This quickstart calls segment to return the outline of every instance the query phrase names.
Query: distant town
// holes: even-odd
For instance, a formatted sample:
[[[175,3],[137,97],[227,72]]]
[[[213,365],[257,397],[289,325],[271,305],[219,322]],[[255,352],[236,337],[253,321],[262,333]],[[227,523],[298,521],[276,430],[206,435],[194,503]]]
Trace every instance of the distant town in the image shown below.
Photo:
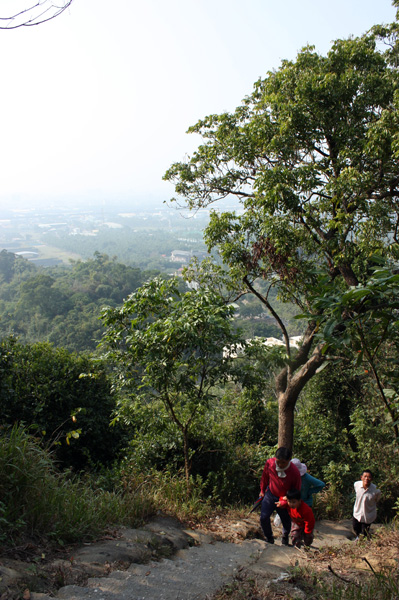
[[[106,252],[109,239],[113,238],[118,259],[124,261],[123,251],[118,252],[117,240],[128,239],[132,251],[127,262],[135,262],[134,255],[135,238],[139,238],[141,246],[143,237],[165,239],[165,246],[159,245],[158,255],[159,261],[166,261],[182,265],[188,263],[193,256],[203,259],[206,253],[201,233],[209,220],[209,210],[203,210],[193,214],[183,213],[171,207],[167,206],[130,211],[107,207],[101,204],[83,208],[9,208],[0,212],[0,250],[7,250],[23,257],[39,266],[52,266],[63,263],[67,264],[72,260],[86,259],[95,251]]]

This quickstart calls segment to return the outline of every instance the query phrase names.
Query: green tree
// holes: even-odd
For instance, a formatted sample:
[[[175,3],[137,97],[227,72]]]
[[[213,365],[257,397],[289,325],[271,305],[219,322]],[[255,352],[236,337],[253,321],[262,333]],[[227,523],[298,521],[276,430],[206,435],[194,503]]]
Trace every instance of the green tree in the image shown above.
[[[167,415],[181,433],[183,441],[185,475],[188,484],[190,471],[190,452],[189,437],[192,429],[212,398],[214,386],[228,380],[234,360],[229,356],[223,356],[223,347],[232,347],[237,341],[237,334],[233,332],[230,319],[233,309],[217,294],[209,289],[180,291],[178,278],[166,280],[155,278],[130,295],[121,308],[107,308],[101,315],[106,328],[103,344],[110,349],[105,357],[118,365],[117,378],[122,387],[131,391],[119,405],[119,416],[127,418],[132,404],[136,402],[159,410],[159,403],[163,404]]]
[[[311,47],[304,48],[294,61],[283,61],[280,68],[257,81],[252,92],[234,112],[208,116],[188,130],[202,136],[204,142],[186,162],[173,164],[164,177],[175,184],[176,191],[182,201],[192,209],[210,205],[224,198],[234,199],[241,204],[241,211],[212,212],[205,235],[209,250],[217,249],[238,294],[245,291],[256,295],[277,322],[285,341],[286,353],[285,365],[276,375],[276,392],[279,404],[279,445],[293,447],[294,409],[301,390],[329,357],[323,337],[315,337],[327,324],[319,298],[346,291],[367,281],[369,256],[374,253],[396,256],[398,246],[397,229],[399,221],[398,130],[399,76],[394,64],[395,52],[377,44],[377,39],[393,32],[381,29],[358,38],[336,41],[326,56],[321,56]],[[299,350],[292,348],[286,327],[269,298],[256,284],[260,277],[279,289],[280,298],[297,305],[306,315],[306,327]],[[336,333],[341,325],[332,328]]]
[[[33,264],[19,256],[5,250],[0,251],[0,283],[3,287],[5,283],[10,283],[15,278],[21,278],[22,273],[26,277],[36,269]]]
[[[80,469],[94,463],[110,464],[115,457],[121,445],[123,435],[120,428],[109,428],[115,401],[111,391],[111,383],[103,365],[87,356],[77,356],[62,348],[55,348],[47,343],[28,344],[24,346],[11,337],[0,342],[0,417],[2,426],[22,423],[28,428],[34,426],[41,436],[43,445],[50,446],[55,442],[54,450],[57,458],[63,465]],[[71,431],[77,432],[71,437]]]
[[[48,275],[40,273],[21,284],[20,293],[20,299],[18,305],[19,311],[26,312],[33,312],[37,311],[44,317],[53,317],[59,314],[64,314],[69,308],[68,297],[53,286],[57,281]]]
[[[329,317],[324,330],[324,338],[328,344],[329,350],[347,357],[352,367],[364,380],[367,376],[367,386],[375,397],[379,398],[386,411],[386,419],[391,425],[397,441],[399,437],[399,379],[398,368],[399,342],[399,323],[398,319],[399,301],[399,273],[388,264],[377,267],[364,285],[359,285],[342,293],[320,298],[318,303],[324,306],[324,311]],[[337,335],[337,330],[343,314],[345,314],[345,326]]]

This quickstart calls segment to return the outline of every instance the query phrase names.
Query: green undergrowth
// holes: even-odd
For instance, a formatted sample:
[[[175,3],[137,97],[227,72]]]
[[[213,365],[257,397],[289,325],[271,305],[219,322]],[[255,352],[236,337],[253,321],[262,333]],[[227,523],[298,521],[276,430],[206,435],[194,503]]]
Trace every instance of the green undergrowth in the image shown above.
[[[219,509],[213,498],[205,496],[205,483],[200,476],[190,476],[188,483],[182,472],[175,473],[167,469],[160,471],[153,469],[148,470],[144,473],[137,470],[133,462],[129,462],[119,471],[118,476],[125,493],[132,494],[137,487],[146,490],[147,494],[152,500],[157,511],[168,513],[183,521],[191,520],[200,521],[207,518]]]
[[[70,471],[58,471],[52,452],[41,447],[38,441],[23,428],[16,426],[0,435],[0,544],[3,550],[27,541],[40,542],[47,541],[62,545],[95,539],[108,528],[122,525],[136,527],[159,511],[173,515],[184,521],[199,521],[208,517],[218,509],[203,493],[203,483],[200,477],[191,477],[188,484],[182,474],[154,471],[141,472],[132,465],[112,469],[99,474],[74,474]]]
[[[51,452],[40,447],[37,441],[21,427],[15,427],[0,437],[0,543],[3,548],[12,546],[27,540],[41,541],[45,539],[60,544],[93,539],[109,525],[118,524],[135,525],[156,509],[152,499],[148,495],[145,488],[133,490],[129,493],[124,493],[120,490],[107,491],[99,487],[88,477],[80,477],[69,472],[59,472],[55,465]]]

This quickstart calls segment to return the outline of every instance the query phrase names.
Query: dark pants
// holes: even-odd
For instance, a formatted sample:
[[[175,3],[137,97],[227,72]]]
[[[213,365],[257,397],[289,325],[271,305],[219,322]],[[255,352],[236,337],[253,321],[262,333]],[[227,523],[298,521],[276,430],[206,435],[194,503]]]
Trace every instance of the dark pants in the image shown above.
[[[293,522],[291,530],[291,537],[293,546],[300,548],[303,541],[306,547],[312,544],[314,538],[313,533],[305,533],[304,528],[297,524]]]
[[[291,528],[291,520],[287,510],[276,507],[276,502],[278,502],[279,498],[274,496],[268,488],[263,499],[261,507],[260,523],[266,539],[274,538],[273,535],[270,520],[272,513],[276,510],[281,519],[283,527],[283,538],[289,535]]]
[[[365,524],[367,523],[360,522],[354,517],[353,516],[352,523],[353,529],[356,535],[358,536],[362,535],[369,538],[370,536],[370,531],[371,523],[369,524]]]

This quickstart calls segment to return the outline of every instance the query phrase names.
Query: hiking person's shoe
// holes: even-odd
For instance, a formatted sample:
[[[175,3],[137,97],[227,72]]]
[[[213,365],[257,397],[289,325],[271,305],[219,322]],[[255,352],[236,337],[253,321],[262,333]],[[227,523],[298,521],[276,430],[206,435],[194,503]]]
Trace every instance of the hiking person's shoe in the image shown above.
[[[282,545],[287,546],[289,545],[289,540],[288,536],[282,536],[282,537],[281,541]]]

